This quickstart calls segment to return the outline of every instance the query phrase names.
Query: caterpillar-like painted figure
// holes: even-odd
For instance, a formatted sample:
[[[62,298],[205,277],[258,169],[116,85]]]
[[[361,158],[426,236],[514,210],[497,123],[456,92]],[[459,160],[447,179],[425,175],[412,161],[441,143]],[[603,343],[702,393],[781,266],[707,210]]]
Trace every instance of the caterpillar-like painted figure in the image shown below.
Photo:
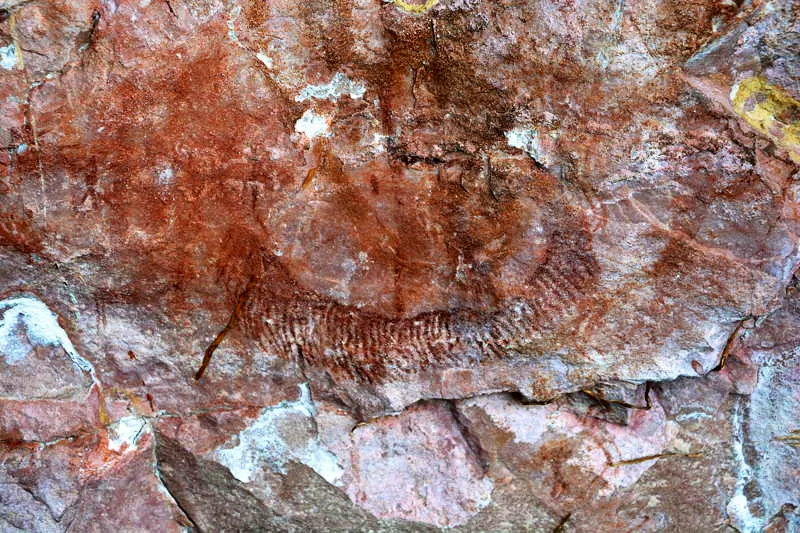
[[[333,302],[308,291],[296,290],[292,295],[276,294],[270,287],[287,285],[262,283],[247,299],[243,322],[250,335],[260,340],[265,350],[283,357],[298,357],[304,365],[326,370],[333,377],[373,383],[412,374],[429,367],[462,367],[476,365],[501,358],[527,344],[532,339],[576,310],[578,304],[597,281],[598,265],[591,252],[590,234],[585,230],[575,228],[567,231],[557,230],[551,232],[547,249],[542,261],[533,267],[528,282],[533,297],[508,301],[502,308],[488,312],[469,309],[429,312],[410,318],[391,318]]]

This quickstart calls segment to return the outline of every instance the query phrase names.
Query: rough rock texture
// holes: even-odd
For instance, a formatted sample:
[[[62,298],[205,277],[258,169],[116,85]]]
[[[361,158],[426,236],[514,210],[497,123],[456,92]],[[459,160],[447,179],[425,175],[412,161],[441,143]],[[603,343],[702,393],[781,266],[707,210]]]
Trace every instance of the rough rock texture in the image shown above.
[[[795,274],[800,261],[800,6],[795,0],[408,0],[0,0],[0,368],[0,531],[439,531],[800,531],[800,290]]]

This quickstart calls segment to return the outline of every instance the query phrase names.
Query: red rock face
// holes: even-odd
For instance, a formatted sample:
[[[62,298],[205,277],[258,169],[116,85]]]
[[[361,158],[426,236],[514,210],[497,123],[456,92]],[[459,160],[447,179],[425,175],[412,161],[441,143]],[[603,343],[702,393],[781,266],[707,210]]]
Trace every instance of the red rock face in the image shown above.
[[[793,531],[800,498],[789,480],[797,469],[794,275],[798,262],[798,165],[800,161],[800,83],[797,8],[789,2],[553,1],[205,0],[12,2],[0,5],[0,316],[0,529],[11,531],[121,530],[280,531],[425,531],[448,527],[466,531],[711,531],[727,525],[742,531]]]

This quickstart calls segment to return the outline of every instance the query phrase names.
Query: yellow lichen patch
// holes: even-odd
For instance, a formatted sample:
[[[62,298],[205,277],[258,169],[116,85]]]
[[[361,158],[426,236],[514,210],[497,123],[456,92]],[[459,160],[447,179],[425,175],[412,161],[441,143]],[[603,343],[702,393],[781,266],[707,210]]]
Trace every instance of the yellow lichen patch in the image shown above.
[[[800,163],[800,102],[791,97],[786,91],[779,87],[771,84],[763,76],[756,76],[745,79],[734,86],[731,92],[731,99],[735,112],[741,116],[750,126],[768,137],[780,147],[788,151],[790,156],[795,162]]]
[[[426,0],[424,4],[414,4],[407,2],[403,0],[391,0],[393,4],[404,11],[415,14],[421,14],[426,12],[438,4],[439,0]]]

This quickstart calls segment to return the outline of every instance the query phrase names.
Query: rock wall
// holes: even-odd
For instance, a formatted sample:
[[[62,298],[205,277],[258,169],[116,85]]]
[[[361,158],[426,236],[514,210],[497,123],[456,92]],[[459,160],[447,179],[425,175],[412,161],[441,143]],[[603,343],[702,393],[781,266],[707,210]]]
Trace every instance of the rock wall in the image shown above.
[[[0,326],[0,531],[327,531],[593,531],[800,532],[800,335],[800,281],[800,4],[793,0],[496,0],[0,0]]]

